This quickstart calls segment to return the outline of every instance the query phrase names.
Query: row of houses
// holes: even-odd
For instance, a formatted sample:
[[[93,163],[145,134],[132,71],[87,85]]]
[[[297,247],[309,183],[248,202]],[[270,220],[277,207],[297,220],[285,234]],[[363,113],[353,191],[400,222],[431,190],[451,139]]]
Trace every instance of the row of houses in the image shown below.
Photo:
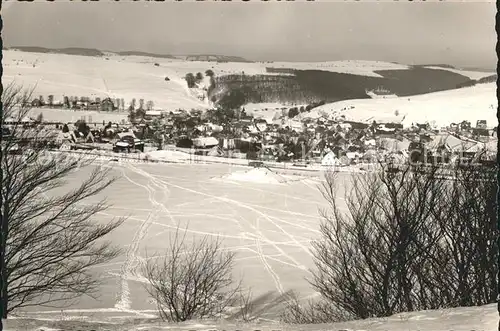
[[[215,124],[207,120],[203,121],[198,119],[197,124],[190,129],[182,129],[182,146],[196,146],[194,139],[201,137],[218,139],[220,148],[228,150],[249,150],[251,146],[259,146],[261,152],[266,151],[261,157],[268,157],[280,159],[278,151],[282,151],[287,148],[287,144],[296,145],[301,138],[306,145],[308,158],[319,160],[320,156],[332,152],[339,157],[346,156],[351,159],[355,159],[366,153],[371,154],[375,150],[378,155],[384,155],[390,152],[400,156],[404,153],[408,154],[408,148],[412,142],[421,142],[430,152],[438,149],[453,152],[460,150],[467,152],[471,148],[478,148],[485,145],[490,150],[494,144],[489,141],[496,141],[495,129],[486,129],[486,121],[478,121],[475,128],[471,128],[470,123],[465,121],[457,125],[437,130],[432,130],[429,124],[416,124],[409,128],[405,128],[399,123],[363,123],[339,119],[321,118],[291,119],[284,117],[276,116],[272,120],[261,118],[255,118],[249,117],[234,119],[225,123]],[[165,112],[159,112],[155,114],[158,118],[165,117]],[[184,115],[184,120],[191,117],[186,111]],[[296,151],[286,151],[297,157]],[[475,130],[482,130],[482,134],[475,134]],[[213,139],[211,147],[215,146],[217,140]],[[168,129],[173,129],[171,123]]]
[[[108,97],[103,99],[96,98],[95,100],[86,99],[82,100],[82,99],[79,100],[75,98],[70,100],[69,97],[64,97],[64,101],[56,100],[50,100],[46,103],[43,98],[39,97],[32,100],[30,105],[35,108],[47,107],[51,108],[60,109],[64,108],[69,109],[85,110],[98,111],[110,112],[118,109],[119,107],[116,101]]]
[[[43,122],[44,127],[50,125],[57,130],[76,133],[64,136],[68,144],[85,143],[108,144],[112,138],[116,150],[143,149],[145,138],[154,139],[158,149],[169,143],[181,148],[192,148],[199,149],[201,153],[213,153],[219,155],[229,155],[228,151],[238,151],[247,154],[247,158],[258,158],[279,161],[289,161],[306,160],[321,163],[326,155],[334,156],[345,163],[353,163],[389,157],[409,159],[413,149],[427,150],[422,154],[442,152],[453,154],[459,151],[471,153],[476,149],[475,153],[488,149],[496,149],[494,131],[488,130],[486,121],[478,121],[474,129],[465,121],[440,130],[432,130],[428,124],[416,124],[409,128],[405,128],[399,123],[372,123],[350,121],[343,118],[330,118],[326,117],[310,118],[275,116],[271,119],[267,118],[256,118],[245,115],[221,120],[216,113],[178,110],[174,111],[164,111],[157,110],[141,112],[129,120],[133,123],[125,124],[85,123],[89,128],[81,138],[78,128],[68,129],[69,124]],[[24,125],[36,125],[32,119],[21,119]],[[482,130],[483,134],[474,134],[474,130]]]

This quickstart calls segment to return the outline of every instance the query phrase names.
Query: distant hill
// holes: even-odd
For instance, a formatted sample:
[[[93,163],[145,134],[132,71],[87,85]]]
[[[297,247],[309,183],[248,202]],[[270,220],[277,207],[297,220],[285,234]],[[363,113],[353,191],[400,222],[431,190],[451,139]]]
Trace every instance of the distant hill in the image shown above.
[[[497,74],[493,74],[493,75],[486,76],[477,80],[473,79],[467,81],[458,85],[457,84],[457,88],[461,88],[474,86],[478,84],[484,84],[496,82],[498,77]]]
[[[70,55],[93,56],[104,56],[105,54],[101,51],[96,49],[82,48],[68,48],[54,49],[41,47],[31,46],[13,46],[8,49],[23,51],[24,52],[42,53],[65,54]]]
[[[109,51],[109,53],[112,53],[123,56],[137,56],[150,57],[159,58],[174,59],[178,59],[175,56],[167,54],[160,54],[152,53],[137,51],[121,51],[117,52]]]
[[[4,47],[3,50],[17,50],[25,52],[38,53],[66,54],[69,55],[92,56],[99,57],[105,56],[108,54],[116,54],[122,56],[138,56],[171,59],[183,59],[189,61],[227,62],[233,62],[252,63],[252,61],[237,56],[215,55],[210,54],[182,55],[178,56],[167,54],[161,54],[138,51],[102,51],[97,49],[87,48],[79,48],[75,47],[67,48],[49,48],[34,46],[13,46],[9,47]]]
[[[446,69],[457,69],[457,68],[451,65],[445,64],[423,64],[421,65],[412,65],[412,67],[417,68],[434,67],[440,67]]]
[[[123,56],[138,56],[173,59],[176,59],[176,57],[172,55],[164,54],[159,54],[137,51],[121,51],[117,52],[113,51],[103,51],[95,49],[83,48],[67,48],[55,49],[42,47],[32,46],[14,46],[9,48],[5,47],[4,50],[13,49],[25,52],[43,53],[62,54],[72,55],[91,56],[104,56],[108,53],[115,54]]]
[[[249,63],[254,62],[241,57],[235,56],[218,55],[204,54],[199,54],[197,55],[185,55],[183,56],[185,60],[190,61],[206,61],[227,62],[242,62]]]
[[[496,71],[496,67],[464,67],[460,69],[465,70],[481,72],[492,72]]]

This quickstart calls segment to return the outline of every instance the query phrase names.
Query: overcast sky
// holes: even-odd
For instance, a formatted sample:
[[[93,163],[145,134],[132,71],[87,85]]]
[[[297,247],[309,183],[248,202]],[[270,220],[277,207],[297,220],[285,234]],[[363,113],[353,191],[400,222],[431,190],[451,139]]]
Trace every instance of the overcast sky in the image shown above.
[[[472,0],[468,3],[436,2],[392,2],[370,3],[356,2],[274,3],[166,2],[161,3],[90,2],[40,3],[4,2],[2,12],[4,23],[3,38],[6,46],[41,46],[51,48],[76,47],[95,48],[105,50],[133,50],[167,54],[217,54],[241,56],[252,60],[317,61],[359,59],[401,62],[406,64],[443,63],[459,66],[489,67],[494,68],[496,64],[494,18],[496,11],[494,2],[479,2]]]

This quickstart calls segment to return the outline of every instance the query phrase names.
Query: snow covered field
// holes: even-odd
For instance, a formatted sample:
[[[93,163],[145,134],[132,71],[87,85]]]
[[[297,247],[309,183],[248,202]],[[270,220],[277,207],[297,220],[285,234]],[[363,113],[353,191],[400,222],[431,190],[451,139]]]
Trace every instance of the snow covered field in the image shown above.
[[[224,180],[224,176],[234,176],[250,169],[245,167],[227,165],[153,164],[121,163],[112,165],[112,173],[120,178],[101,195],[91,199],[96,201],[105,195],[112,207],[98,216],[101,220],[106,221],[114,217],[127,216],[127,221],[111,235],[110,239],[125,250],[117,260],[95,269],[105,281],[98,302],[84,297],[78,304],[66,308],[86,311],[90,309],[116,309],[134,314],[155,309],[143,287],[145,281],[141,274],[140,266],[145,260],[146,252],[149,257],[164,254],[170,233],[178,227],[187,228],[190,236],[221,236],[225,247],[237,253],[234,277],[243,279],[243,285],[248,288],[257,296],[270,291],[281,293],[292,288],[305,296],[314,294],[305,279],[313,265],[309,242],[319,236],[319,208],[325,205],[318,189],[319,179],[310,178],[271,185],[265,182],[265,174],[256,175],[252,181],[249,175],[245,180]],[[72,175],[70,181],[75,183],[89,174],[89,169],[82,169]],[[284,178],[280,175],[273,175],[271,179]]]
[[[446,126],[455,121],[457,123],[467,119],[474,127],[477,120],[487,120],[489,128],[495,127],[497,122],[496,115],[497,102],[495,82],[466,88],[432,93],[409,97],[404,97],[385,99],[372,99],[350,100],[327,104],[314,109],[304,116],[317,117],[324,113],[334,117],[344,115],[348,119],[355,121],[392,121],[402,123],[406,126],[410,126],[414,122],[423,123],[427,121],[433,123],[439,127]]]

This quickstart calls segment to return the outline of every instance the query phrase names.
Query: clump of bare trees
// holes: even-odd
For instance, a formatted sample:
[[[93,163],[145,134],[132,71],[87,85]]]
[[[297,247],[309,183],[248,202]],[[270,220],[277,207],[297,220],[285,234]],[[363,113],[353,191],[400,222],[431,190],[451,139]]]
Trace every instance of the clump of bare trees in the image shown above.
[[[353,175],[351,190],[346,192],[345,204],[338,201],[337,174],[327,173],[321,190],[329,205],[327,210],[322,211],[321,238],[312,243],[316,269],[309,282],[321,296],[321,300],[304,305],[298,300],[289,300],[284,320],[297,323],[306,323],[389,316],[401,312],[462,306],[482,305],[495,302],[497,289],[497,274],[496,185],[495,170],[471,165],[453,168],[453,177],[442,177],[439,167],[429,167],[425,170],[408,167],[398,172],[382,171],[370,174]]]
[[[117,256],[120,251],[103,239],[121,224],[122,219],[107,221],[100,220],[95,217],[107,207],[104,200],[93,203],[88,200],[108,187],[114,180],[106,169],[96,166],[91,158],[64,155],[50,152],[45,148],[49,142],[55,138],[51,132],[24,125],[21,121],[29,112],[31,93],[16,85],[9,85],[2,92],[3,111],[1,122],[4,128],[4,118],[17,119],[17,123],[9,127],[10,135],[1,140],[1,230],[2,236],[1,249],[2,257],[1,274],[2,317],[6,318],[8,312],[24,307],[61,304],[65,306],[68,300],[76,299],[82,295],[94,295],[100,283],[96,273],[91,273],[90,268],[109,261]],[[89,178],[67,183],[68,176],[78,170],[84,171],[89,168]]]
[[[188,244],[186,236],[187,231],[181,233],[178,228],[169,241],[169,245],[165,256],[153,259],[145,267],[145,275],[149,282],[147,290],[156,302],[160,317],[164,320],[178,322],[192,319],[211,318],[221,317],[222,313],[233,304],[240,287],[238,282],[233,279],[232,272],[235,253],[221,249],[221,239],[210,240],[207,236]]]

